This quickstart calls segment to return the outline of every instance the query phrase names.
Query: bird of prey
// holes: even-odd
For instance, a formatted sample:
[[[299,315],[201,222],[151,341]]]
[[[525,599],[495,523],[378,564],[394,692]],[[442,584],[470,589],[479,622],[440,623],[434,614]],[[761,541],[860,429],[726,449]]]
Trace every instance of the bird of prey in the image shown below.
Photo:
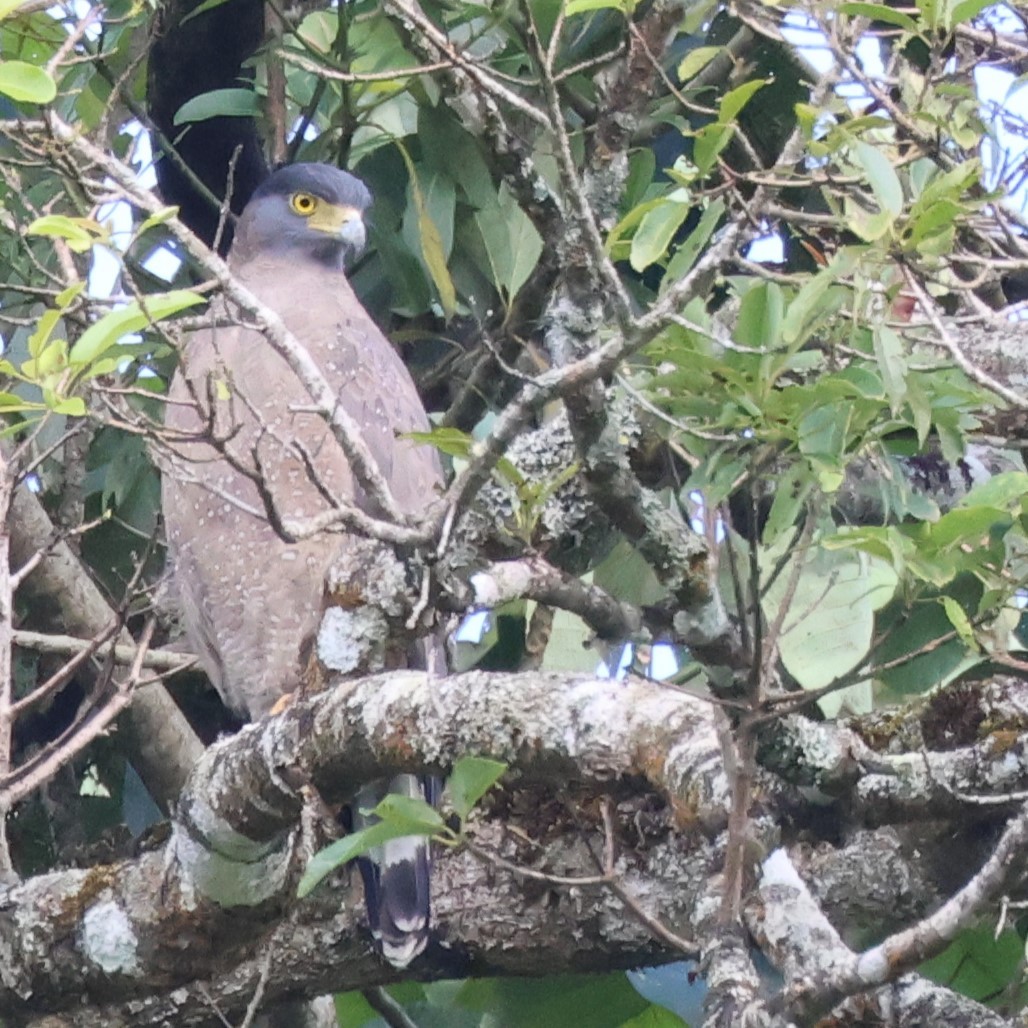
[[[265,517],[269,500],[281,518],[306,519],[331,509],[331,497],[360,505],[365,502],[342,449],[298,378],[259,331],[238,324],[195,332],[189,340],[170,390],[165,422],[179,440],[163,477],[163,512],[184,627],[207,674],[227,706],[244,718],[260,718],[303,680],[321,618],[325,573],[349,537],[335,531],[287,543]],[[372,198],[360,179],[327,164],[298,164],[276,171],[258,187],[239,220],[228,264],[237,280],[277,313],[319,367],[342,407],[357,423],[400,508],[409,513],[421,511],[440,483],[441,470],[435,450],[397,437],[399,433],[428,430],[430,424],[406,367],[358,300],[344,274],[344,264],[366,241],[362,216]],[[363,868],[371,928],[386,959],[402,967],[424,949],[428,932],[428,861],[426,840],[399,839],[379,853],[377,867]],[[406,774],[388,783],[391,790],[411,795],[419,780]],[[356,804],[374,806],[380,796],[364,791]]]

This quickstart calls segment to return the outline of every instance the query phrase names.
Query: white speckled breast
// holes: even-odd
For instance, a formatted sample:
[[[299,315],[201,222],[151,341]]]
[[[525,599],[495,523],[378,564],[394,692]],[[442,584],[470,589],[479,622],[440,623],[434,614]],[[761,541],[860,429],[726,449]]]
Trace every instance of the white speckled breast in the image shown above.
[[[186,630],[210,678],[228,706],[245,717],[261,717],[281,694],[297,687],[302,661],[320,620],[324,574],[346,536],[329,532],[294,544],[283,541],[268,523],[258,486],[246,475],[261,466],[267,491],[282,517],[307,517],[331,507],[290,445],[304,446],[322,488],[346,500],[354,500],[354,483],[345,456],[321,417],[297,409],[312,404],[305,389],[260,333],[240,326],[196,333],[190,340],[170,390],[166,421],[169,429],[202,434],[209,413],[233,460],[206,442],[180,442],[162,483],[164,516]],[[358,301],[343,274],[325,267],[260,257],[235,270],[241,282],[277,312],[319,366],[345,411],[361,425],[366,441],[401,506],[412,513],[422,511],[441,481],[436,452],[395,437],[397,433],[428,429],[427,418],[406,367]],[[191,385],[204,416],[191,403]]]

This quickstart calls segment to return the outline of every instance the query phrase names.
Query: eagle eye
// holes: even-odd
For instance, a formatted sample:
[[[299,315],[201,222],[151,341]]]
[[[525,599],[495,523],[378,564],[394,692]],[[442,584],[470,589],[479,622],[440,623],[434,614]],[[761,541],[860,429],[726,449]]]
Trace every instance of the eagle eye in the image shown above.
[[[318,201],[316,197],[308,193],[302,192],[297,192],[292,195],[289,202],[292,210],[296,213],[305,217],[311,215],[316,209],[318,205]]]

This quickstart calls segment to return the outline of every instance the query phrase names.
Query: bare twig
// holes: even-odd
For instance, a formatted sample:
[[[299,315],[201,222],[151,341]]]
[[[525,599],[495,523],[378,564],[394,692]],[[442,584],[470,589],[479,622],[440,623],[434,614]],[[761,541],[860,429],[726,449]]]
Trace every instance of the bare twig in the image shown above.
[[[497,607],[516,598],[526,598],[575,613],[604,639],[623,640],[636,635],[641,627],[641,614],[629,605],[619,601],[601,589],[555,568],[539,556],[529,556],[520,560],[493,564],[471,576],[471,584],[475,592],[475,603],[485,607]]]

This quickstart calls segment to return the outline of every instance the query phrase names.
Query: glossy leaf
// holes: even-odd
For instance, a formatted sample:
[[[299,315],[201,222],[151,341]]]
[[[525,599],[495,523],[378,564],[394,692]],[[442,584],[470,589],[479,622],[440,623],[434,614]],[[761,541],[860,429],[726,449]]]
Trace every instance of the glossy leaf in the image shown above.
[[[634,271],[639,272],[664,257],[674,236],[690,213],[690,206],[685,203],[668,200],[660,203],[645,214],[632,240],[630,252],[630,263]]]
[[[146,298],[144,311],[139,301],[133,300],[123,308],[110,312],[86,330],[73,345],[70,355],[70,362],[73,367],[83,367],[94,361],[126,335],[140,331],[152,323],[204,302],[204,298],[187,290],[178,290],[163,294],[155,294]]]
[[[213,90],[195,96],[180,107],[174,117],[174,125],[178,126],[219,117],[256,117],[260,111],[258,95],[252,90],[243,88],[226,88]]]
[[[16,101],[33,104],[48,104],[56,98],[56,83],[45,69],[20,60],[0,61],[0,93],[5,95]]]

